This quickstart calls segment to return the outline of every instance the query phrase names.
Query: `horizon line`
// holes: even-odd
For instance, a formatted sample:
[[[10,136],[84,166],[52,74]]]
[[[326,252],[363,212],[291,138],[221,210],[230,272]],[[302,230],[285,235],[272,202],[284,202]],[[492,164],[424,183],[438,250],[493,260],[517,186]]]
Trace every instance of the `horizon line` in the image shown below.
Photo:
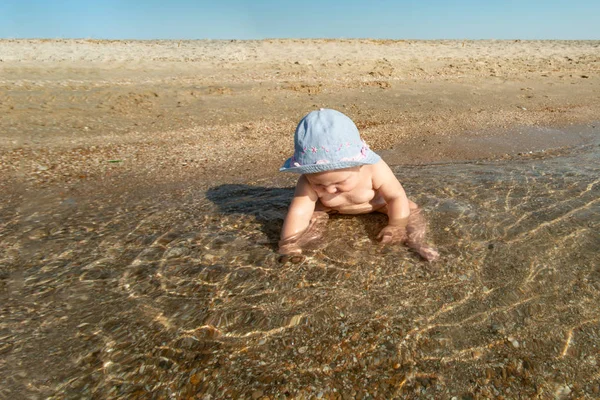
[[[44,41],[61,40],[105,41],[117,42],[124,41],[219,41],[242,42],[257,41],[280,40],[286,41],[291,40],[296,40],[309,41],[313,40],[332,41],[353,41],[357,40],[403,42],[404,41],[512,41],[516,42],[523,41],[600,41],[600,39],[588,39],[532,38],[527,39],[515,38],[433,38],[426,39],[414,38],[385,38],[363,37],[300,37],[296,38],[292,37],[281,37],[247,38],[243,39],[235,38],[154,38],[149,39],[129,38],[121,38],[117,39],[113,38],[75,37],[0,37],[0,40],[40,40]]]

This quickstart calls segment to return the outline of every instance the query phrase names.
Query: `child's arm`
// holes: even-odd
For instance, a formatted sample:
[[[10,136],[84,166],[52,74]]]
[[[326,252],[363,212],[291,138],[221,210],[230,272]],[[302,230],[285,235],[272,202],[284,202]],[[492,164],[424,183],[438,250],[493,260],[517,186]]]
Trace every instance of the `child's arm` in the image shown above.
[[[409,201],[403,188],[400,183],[386,163],[382,161],[374,165],[373,176],[373,186],[383,198],[386,202],[388,214],[388,225],[379,233],[378,238],[382,243],[403,242],[407,239],[406,232],[406,228],[410,212]]]
[[[429,261],[434,261],[439,258],[439,253],[433,248],[427,245],[425,238],[426,223],[420,209],[413,205],[413,210],[410,209],[410,203],[401,185],[387,164],[382,162],[375,165],[373,177],[373,185],[379,192],[386,201],[389,221],[387,226],[382,229],[378,236],[382,243],[405,242],[410,247],[417,251],[422,257]]]
[[[295,246],[294,241],[289,239],[294,238],[305,231],[309,226],[311,219],[313,215],[318,197],[316,192],[312,188],[305,177],[301,176],[298,181],[292,201],[289,207],[288,212],[284,220],[280,238],[280,244],[279,253],[284,254],[301,253],[299,246]]]

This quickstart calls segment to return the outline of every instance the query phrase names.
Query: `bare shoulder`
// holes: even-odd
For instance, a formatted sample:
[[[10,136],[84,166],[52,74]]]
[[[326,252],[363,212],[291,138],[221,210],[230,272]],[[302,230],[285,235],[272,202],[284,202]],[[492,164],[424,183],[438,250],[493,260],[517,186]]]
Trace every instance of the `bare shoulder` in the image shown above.
[[[308,197],[310,200],[315,201],[319,198],[316,192],[312,187],[309,182],[304,175],[301,175],[298,180],[296,186],[294,196],[295,198],[302,197]]]
[[[385,161],[381,160],[375,164],[369,165],[374,189],[378,189],[384,185],[395,184],[399,184],[398,180],[389,166]]]

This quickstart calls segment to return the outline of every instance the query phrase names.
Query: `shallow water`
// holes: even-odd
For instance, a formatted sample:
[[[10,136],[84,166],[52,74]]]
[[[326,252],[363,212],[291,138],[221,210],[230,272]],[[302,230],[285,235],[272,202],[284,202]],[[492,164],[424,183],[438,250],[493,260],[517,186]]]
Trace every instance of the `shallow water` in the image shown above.
[[[430,223],[430,238],[442,255],[439,262],[428,264],[403,246],[382,247],[373,239],[385,222],[384,215],[332,216],[324,239],[301,264],[279,264],[276,252],[278,233],[293,189],[269,187],[263,183],[217,186],[204,193],[188,189],[167,190],[102,197],[79,194],[28,193],[2,206],[0,278],[0,397],[197,398],[275,398],[279,396],[329,398],[469,398],[550,396],[594,398],[600,395],[600,250],[600,147],[593,144],[558,158],[394,168],[410,197],[423,207]]]

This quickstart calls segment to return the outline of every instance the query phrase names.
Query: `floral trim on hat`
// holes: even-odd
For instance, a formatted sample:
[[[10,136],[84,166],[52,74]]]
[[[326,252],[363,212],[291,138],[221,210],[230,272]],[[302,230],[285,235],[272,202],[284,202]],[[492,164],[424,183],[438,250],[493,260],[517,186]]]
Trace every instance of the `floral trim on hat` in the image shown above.
[[[367,153],[370,148],[363,140],[362,145],[360,152],[356,155],[352,157],[345,157],[335,161],[332,161],[324,159],[317,160],[313,165],[320,164],[328,164],[334,162],[345,162],[349,161],[354,162],[359,161],[367,157]],[[291,158],[291,164],[295,167],[299,167],[303,165],[297,161],[294,155]],[[348,142],[344,143],[346,144],[341,144],[337,151],[339,151],[345,146],[349,147],[352,145]],[[316,153],[320,150],[315,147],[311,147],[311,152]],[[322,146],[322,150],[329,153],[328,149]],[[303,164],[306,165],[312,165],[310,164]],[[303,151],[302,154],[306,154]]]
[[[304,147],[302,152],[299,154],[306,154],[307,152],[312,153],[317,153],[323,151],[329,154],[330,150],[330,149],[324,146],[317,147],[313,146],[309,147]],[[357,145],[367,146],[368,149],[368,147],[364,141],[362,142],[356,143],[346,142],[339,145],[335,150],[337,152],[341,151],[344,147],[359,146]]]
[[[367,157],[367,152],[369,149],[369,147],[365,144],[366,145],[362,147],[360,153],[357,155],[353,157],[346,157],[339,160],[340,161],[359,161]]]

